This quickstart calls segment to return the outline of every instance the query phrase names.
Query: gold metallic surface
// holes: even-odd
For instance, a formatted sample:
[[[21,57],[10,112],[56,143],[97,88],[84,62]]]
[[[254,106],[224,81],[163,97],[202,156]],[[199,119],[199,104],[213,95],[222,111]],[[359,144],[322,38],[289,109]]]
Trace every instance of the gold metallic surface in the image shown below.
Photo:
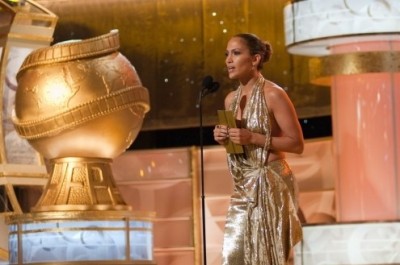
[[[148,95],[137,87],[130,87],[109,94],[105,96],[94,99],[90,102],[86,102],[78,106],[56,114],[50,117],[44,117],[40,119],[23,122],[15,121],[15,127],[19,134],[27,139],[36,139],[55,135],[61,131],[70,129],[97,118],[101,115],[106,115],[127,108],[131,108],[140,118],[147,109],[146,101],[148,100]]]
[[[331,80],[331,76],[338,75],[347,75],[369,73],[396,72],[400,72],[400,52],[390,51],[380,51],[376,52],[358,52],[333,55],[323,57],[313,58],[309,61],[310,82],[317,85],[330,86]]]
[[[55,45],[49,48],[41,49],[33,51],[25,60],[20,68],[19,72],[31,67],[39,65],[44,65],[52,63],[56,63],[65,62],[73,60],[83,59],[88,57],[105,55],[117,51],[120,47],[118,31],[113,30],[108,34],[86,40],[81,40],[81,41],[62,44]]]
[[[297,215],[298,199],[296,192],[297,182],[285,158],[272,161],[268,161],[270,147],[262,148],[252,145],[244,145],[244,153],[227,153],[228,166],[234,185],[233,191],[230,197],[230,202],[225,225],[222,252],[222,265],[257,265],[286,264],[292,248],[295,244],[302,240],[302,230],[300,221]],[[271,120],[273,116],[269,113],[267,104],[264,97],[264,88],[265,80],[261,75],[254,85],[246,103],[246,111],[243,115],[241,126],[266,135],[266,143],[270,142],[272,131]],[[237,113],[241,106],[242,86],[234,94],[229,110],[233,110],[233,116],[237,118]]]
[[[91,39],[74,42],[68,42],[37,50],[27,57],[18,74],[18,88],[16,96],[16,114],[13,120],[17,131],[23,137],[29,140],[33,147],[45,157],[50,159],[60,157],[92,157],[113,158],[125,151],[136,137],[141,127],[144,115],[149,111],[149,97],[147,89],[143,87],[135,69],[125,57],[115,50],[119,48],[118,31],[115,30],[107,34]]]
[[[50,179],[40,200],[31,211],[35,212],[70,211],[110,211],[127,211],[131,208],[125,204],[114,182],[110,164],[113,158],[122,153],[136,137],[140,129],[145,114],[149,109],[149,98],[147,89],[143,87],[135,69],[126,58],[117,51],[119,47],[119,32],[115,29],[108,34],[86,40],[67,42],[34,51],[26,58],[17,75],[18,83],[13,121],[18,133],[29,141],[35,149],[51,162],[52,168]]]
[[[0,165],[0,184],[7,183],[9,179],[18,178],[22,179],[25,178],[32,178],[34,182],[35,181],[40,181],[40,179],[47,179],[48,175],[46,171],[45,166],[26,165],[10,164],[2,164],[4,165]],[[8,177],[2,179],[1,177]],[[22,185],[24,184],[22,183],[18,183]],[[9,183],[13,183],[12,181]]]
[[[34,212],[45,211],[84,211],[97,210],[102,211],[107,210],[126,211],[131,209],[124,202],[113,179],[110,162],[110,160],[96,158],[92,159],[88,158],[60,158],[51,162],[54,166],[49,181],[41,198],[37,204],[32,210]]]
[[[37,212],[27,213],[23,215],[15,214],[10,214],[6,216],[6,220],[8,223],[19,224],[37,222],[44,222],[48,221],[57,220],[61,221],[64,220],[69,221],[73,220],[77,221],[82,220],[123,220],[128,219],[142,221],[150,221],[154,220],[155,216],[155,212],[141,212],[105,210],[103,211],[89,211],[63,211],[41,212]]]
[[[0,262],[1,260],[5,261],[8,260],[9,256],[8,258],[8,251],[4,249],[0,248]]]

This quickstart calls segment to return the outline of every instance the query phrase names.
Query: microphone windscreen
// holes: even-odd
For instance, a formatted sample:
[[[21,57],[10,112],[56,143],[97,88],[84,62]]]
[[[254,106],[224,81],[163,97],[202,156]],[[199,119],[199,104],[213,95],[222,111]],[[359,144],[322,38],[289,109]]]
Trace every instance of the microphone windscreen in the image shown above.
[[[208,75],[209,76],[204,77],[202,84],[204,88],[208,89],[212,88],[213,84],[213,79],[212,77]]]
[[[212,87],[210,89],[210,93],[212,93],[218,90],[218,89],[220,85],[218,82],[213,82]]]

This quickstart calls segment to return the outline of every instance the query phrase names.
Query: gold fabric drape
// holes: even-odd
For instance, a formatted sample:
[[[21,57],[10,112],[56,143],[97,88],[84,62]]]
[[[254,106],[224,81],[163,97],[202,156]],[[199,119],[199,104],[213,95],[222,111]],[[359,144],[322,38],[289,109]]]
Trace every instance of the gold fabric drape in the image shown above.
[[[297,214],[296,189],[296,183],[290,167],[285,160],[277,160],[267,163],[268,153],[263,147],[250,145],[244,146],[245,154],[228,154],[228,165],[234,181],[234,190],[228,212],[224,236],[223,255],[223,265],[281,265],[286,264],[292,246],[302,239],[302,229]],[[243,112],[242,127],[264,134],[269,138],[271,133],[270,118],[262,89],[264,82],[264,78],[260,77]],[[239,88],[232,107],[236,114],[241,89]]]

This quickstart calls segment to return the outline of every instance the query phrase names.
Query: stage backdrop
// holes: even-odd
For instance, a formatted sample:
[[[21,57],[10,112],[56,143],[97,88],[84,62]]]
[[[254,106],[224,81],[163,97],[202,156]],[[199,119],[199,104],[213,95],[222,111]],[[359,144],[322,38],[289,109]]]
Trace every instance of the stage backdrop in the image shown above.
[[[289,55],[284,45],[283,10],[286,1],[268,0],[258,1],[244,0],[75,0],[37,0],[37,2],[45,6],[60,17],[55,32],[55,42],[73,39],[79,39],[91,37],[106,33],[115,28],[120,30],[121,50],[136,68],[143,83],[150,91],[152,108],[146,117],[143,130],[195,127],[199,124],[198,111],[196,103],[203,78],[207,75],[212,76],[222,85],[217,92],[203,99],[204,125],[213,125],[216,121],[216,110],[223,107],[223,97],[237,85],[228,79],[224,65],[226,42],[233,34],[241,32],[253,32],[272,43],[274,50],[271,62],[264,71],[265,76],[284,87],[294,102],[300,118],[330,115],[330,99],[329,88],[310,85],[308,78],[308,59],[304,57]]]

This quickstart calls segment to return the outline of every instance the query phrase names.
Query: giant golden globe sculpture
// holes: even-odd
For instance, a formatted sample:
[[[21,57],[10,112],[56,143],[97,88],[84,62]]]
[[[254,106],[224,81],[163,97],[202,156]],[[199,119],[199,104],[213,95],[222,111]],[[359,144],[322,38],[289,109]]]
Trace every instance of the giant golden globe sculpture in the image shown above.
[[[14,124],[18,133],[29,141],[38,152],[54,163],[53,173],[44,195],[33,211],[85,209],[121,208],[123,204],[115,188],[107,166],[107,161],[121,154],[135,139],[141,127],[144,115],[149,109],[149,98],[147,90],[143,86],[134,68],[126,58],[117,51],[119,47],[118,31],[113,31],[108,34],[88,40],[68,42],[37,50],[27,57],[17,74],[18,88],[16,95]]]
[[[98,230],[101,235],[109,228],[99,225],[99,221],[123,221],[117,225],[112,225],[112,231],[124,230],[126,238],[121,241],[129,243],[116,259],[125,264],[136,259],[126,254],[133,250],[128,241],[133,237],[132,228],[135,224],[130,221],[135,218],[130,207],[123,200],[114,181],[111,168],[111,161],[126,150],[136,138],[141,128],[144,117],[150,108],[148,90],[143,86],[135,69],[126,57],[119,53],[119,32],[113,29],[110,33],[89,39],[63,42],[49,47],[39,49],[29,54],[21,66],[17,75],[18,85],[15,101],[14,126],[19,135],[27,140],[51,165],[51,172],[49,180],[40,199],[29,214],[11,216],[8,223],[17,225],[41,222],[45,224],[57,222],[58,231],[63,231],[60,221],[64,224],[69,221],[96,221],[72,228],[68,225],[59,241],[65,239],[71,230],[80,231],[79,237],[88,235],[88,226],[92,232]],[[22,248],[23,255],[32,257],[33,261],[41,263],[54,262],[44,255],[32,256],[33,251]],[[63,242],[61,248],[79,249],[76,244],[69,243],[78,235],[70,234],[68,243]],[[100,257],[89,253],[82,254],[81,260],[93,261]],[[56,261],[66,263],[77,257],[73,255]],[[11,264],[18,263],[19,258],[11,256]],[[18,231],[23,235],[32,241],[27,231]],[[84,242],[103,241],[99,237]],[[24,242],[17,236],[11,242]],[[35,233],[47,232],[45,226]],[[47,248],[43,244],[34,248]],[[148,254],[144,260],[153,259]],[[47,237],[36,233],[36,237]],[[68,251],[63,250],[58,256]],[[107,256],[102,259],[111,260]]]

